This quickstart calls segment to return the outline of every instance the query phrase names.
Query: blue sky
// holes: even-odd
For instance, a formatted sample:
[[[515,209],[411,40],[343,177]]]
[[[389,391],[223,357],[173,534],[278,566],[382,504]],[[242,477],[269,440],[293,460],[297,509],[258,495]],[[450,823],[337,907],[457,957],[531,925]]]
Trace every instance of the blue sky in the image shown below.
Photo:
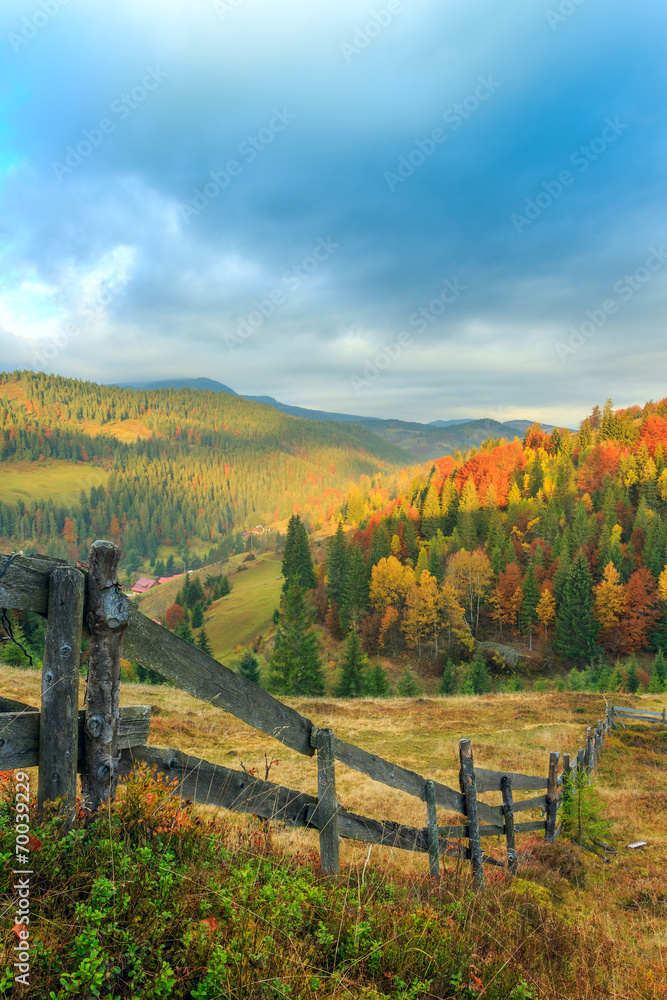
[[[619,406],[667,395],[665,125],[664,2],[644,0],[632,6],[620,0],[400,0],[313,2],[302,0],[68,0],[5,0],[0,11],[2,148],[0,155],[0,369],[31,367],[102,381],[207,375],[245,392],[326,409],[425,421],[456,416],[533,417],[575,425],[596,404],[610,395]]]

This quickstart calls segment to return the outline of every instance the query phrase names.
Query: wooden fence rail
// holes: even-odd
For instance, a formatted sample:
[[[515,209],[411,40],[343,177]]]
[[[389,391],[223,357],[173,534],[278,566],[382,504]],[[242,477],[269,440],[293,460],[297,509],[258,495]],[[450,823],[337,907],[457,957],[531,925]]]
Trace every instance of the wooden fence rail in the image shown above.
[[[440,855],[469,858],[477,886],[484,885],[483,863],[500,864],[481,850],[481,838],[505,835],[509,870],[516,871],[515,833],[544,830],[548,842],[558,837],[557,815],[570,785],[563,779],[579,770],[593,771],[617,710],[608,708],[604,722],[587,731],[586,745],[558,775],[559,753],[551,752],[547,777],[474,767],[471,740],[460,740],[460,791],[456,790],[343,741],[198,649],[148,618],[122,596],[115,574],[118,553],[112,542],[95,542],[91,548],[88,572],[79,572],[62,561],[39,556],[0,556],[0,608],[34,611],[49,618],[42,679],[42,710],[0,697],[0,769],[40,766],[40,805],[58,788],[68,817],[73,816],[76,772],[82,773],[82,799],[89,812],[114,796],[117,779],[126,777],[137,764],[149,765],[169,781],[175,780],[174,792],[197,803],[213,805],[319,831],[322,870],[332,875],[339,874],[339,838],[344,838],[428,854],[430,875],[438,876]],[[126,657],[160,674],[191,695],[215,705],[308,758],[317,754],[318,797],[303,793],[173,750],[147,746],[150,730],[150,707],[118,708],[120,649]],[[341,810],[336,797],[336,761],[423,801],[425,826],[418,829],[389,820],[374,820]],[[91,642],[86,710],[78,712],[78,651],[82,631]],[[438,826],[437,806],[464,817],[463,825]],[[56,762],[62,770],[63,747],[69,748],[66,780],[47,777]],[[515,823],[515,813],[540,809],[544,819]],[[478,797],[486,792],[502,792],[502,806],[490,806]],[[541,795],[515,802],[515,791],[541,791]],[[75,597],[65,601],[65,583]]]

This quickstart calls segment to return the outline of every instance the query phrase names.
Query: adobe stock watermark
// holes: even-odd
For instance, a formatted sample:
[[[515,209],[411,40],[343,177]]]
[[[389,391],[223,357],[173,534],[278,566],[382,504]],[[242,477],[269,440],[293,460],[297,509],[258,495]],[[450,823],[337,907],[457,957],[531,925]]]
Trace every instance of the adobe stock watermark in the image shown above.
[[[440,127],[436,127],[424,138],[415,140],[412,149],[406,154],[402,154],[398,157],[396,171],[385,171],[384,177],[391,192],[395,191],[397,186],[404,183],[436,152],[437,148],[448,140],[448,132]],[[501,86],[500,82],[493,79],[492,74],[485,77],[479,76],[479,81],[473,92],[464,98],[462,102],[458,102],[441,114],[443,121],[454,131],[458,130],[469,117]]]
[[[237,316],[238,324],[235,333],[225,333],[223,339],[228,348],[232,350],[250,338],[278,309],[286,304],[289,297],[285,290],[296,292],[341,245],[333,240],[330,235],[325,239],[319,236],[311,253],[297,264],[293,265],[284,272],[281,278],[281,285],[271,290],[265,298],[253,300],[254,309],[245,317]]]
[[[562,195],[565,189],[574,183],[576,175],[565,169],[560,171],[555,180],[542,181],[540,191],[532,198],[526,198],[523,214],[515,212],[510,215],[510,221],[518,234],[535,221]],[[605,125],[600,134],[592,139],[587,145],[583,145],[570,154],[568,162],[578,169],[579,174],[585,172],[591,164],[606,152],[608,148],[628,126],[617,117],[613,120],[605,118]]]
[[[367,358],[361,375],[351,375],[351,383],[356,393],[360,393],[378,379],[407,348],[413,344],[413,334],[403,330],[392,342],[383,344],[372,358]],[[423,332],[444,313],[448,306],[452,305],[468,287],[457,279],[444,279],[440,293],[425,305],[421,306],[408,316],[408,324],[419,333]]]
[[[42,370],[52,364],[61,351],[65,350],[74,339],[84,332],[85,328],[82,324],[100,316],[116,295],[125,288],[129,281],[129,277],[118,277],[107,280],[98,291],[92,303],[79,310],[80,322],[65,324],[60,332],[52,336],[49,341],[42,344],[33,352],[32,367],[38,370]]]
[[[564,362],[566,358],[575,353],[605,325],[609,317],[617,313],[622,304],[629,302],[650,280],[653,274],[662,268],[667,261],[667,251],[664,246],[650,246],[646,260],[630,274],[626,274],[614,283],[613,290],[618,298],[606,298],[598,307],[585,312],[586,320],[577,327],[573,325],[569,327],[570,335],[567,343],[561,342],[556,343],[555,348],[560,360]]]
[[[146,67],[146,72],[141,81],[128,92],[123,93],[110,104],[110,111],[116,116],[117,121],[107,117],[102,118],[94,128],[82,130],[82,139],[77,142],[75,146],[70,145],[66,147],[63,161],[53,161],[51,165],[58,180],[62,181],[64,176],[70,174],[102,144],[107,136],[115,131],[118,122],[126,120],[134,110],[146,100],[150,93],[156,90],[169,74],[157,67]]]
[[[36,37],[39,33],[60,11],[62,7],[68,4],[71,0],[40,0],[38,7],[30,16],[24,16],[21,23],[21,27],[18,32],[8,32],[7,39],[15,54]]]
[[[285,130],[297,117],[285,109],[274,108],[272,116],[267,125],[241,142],[237,148],[237,153],[244,158],[244,164],[232,158],[221,171],[209,171],[209,178],[201,188],[194,188],[192,197],[188,203],[179,205],[180,216],[186,222],[197,216],[230,185],[232,179],[241,175],[245,165],[252,163],[260,153],[272,143],[277,135]]]
[[[567,21],[587,0],[561,0],[558,6],[555,10],[551,9],[545,12],[546,21],[554,32],[559,25]]]
[[[389,0],[385,7],[372,11],[371,18],[363,25],[356,27],[351,42],[340,42],[340,50],[348,64],[352,61],[353,57],[365,50],[372,41],[376,37],[390,25],[396,15],[402,13],[405,9],[401,0]]]
[[[214,0],[213,6],[220,20],[224,20],[227,14],[232,12],[243,4],[246,0]]]

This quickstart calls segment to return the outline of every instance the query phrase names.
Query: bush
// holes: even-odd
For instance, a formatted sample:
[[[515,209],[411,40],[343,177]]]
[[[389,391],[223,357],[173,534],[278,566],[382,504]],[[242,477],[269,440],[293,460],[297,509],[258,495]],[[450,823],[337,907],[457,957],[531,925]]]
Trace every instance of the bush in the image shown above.
[[[238,673],[255,684],[259,685],[260,681],[259,668],[259,662],[256,656],[250,650],[246,650],[243,654],[239,662],[238,669]]]
[[[457,683],[456,671],[452,660],[448,658],[445,664],[438,689],[438,694],[447,696],[451,696],[456,693]]]
[[[369,670],[366,676],[365,693],[371,697],[391,697],[393,692],[385,671],[379,663],[375,663]]]
[[[472,686],[474,695],[482,695],[490,692],[493,686],[490,672],[486,663],[486,660],[481,650],[477,650],[471,662],[470,670]]]
[[[412,670],[408,667],[397,683],[397,692],[399,696],[411,698],[418,697],[423,694],[423,689],[419,684]]]

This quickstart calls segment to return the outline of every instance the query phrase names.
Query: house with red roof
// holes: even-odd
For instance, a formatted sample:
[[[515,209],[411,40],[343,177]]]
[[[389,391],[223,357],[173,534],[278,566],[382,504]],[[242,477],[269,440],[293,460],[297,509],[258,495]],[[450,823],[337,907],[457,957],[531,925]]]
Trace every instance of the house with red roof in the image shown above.
[[[143,594],[156,585],[156,579],[140,577],[131,589],[134,594]]]

